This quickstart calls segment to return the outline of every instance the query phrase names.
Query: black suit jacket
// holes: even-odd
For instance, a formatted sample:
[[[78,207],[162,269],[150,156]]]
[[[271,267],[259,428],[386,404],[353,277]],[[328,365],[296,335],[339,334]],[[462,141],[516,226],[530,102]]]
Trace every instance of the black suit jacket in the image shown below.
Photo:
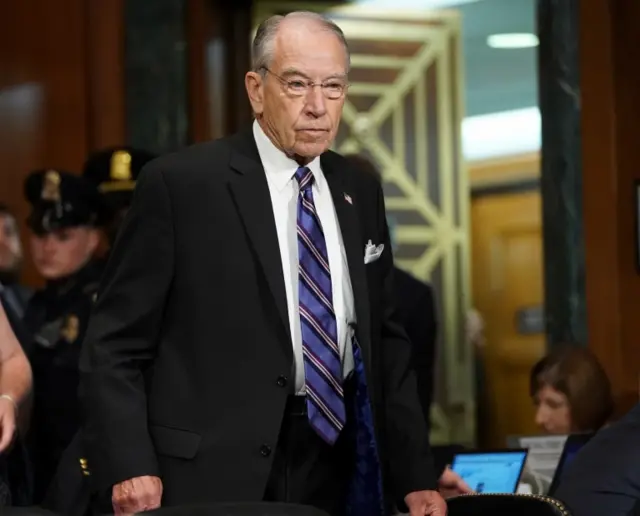
[[[634,513],[640,501],[640,403],[617,422],[608,427],[601,429],[577,454],[565,471],[553,496],[566,504],[572,512],[572,516],[626,516]]]
[[[434,368],[436,357],[436,345],[437,323],[433,291],[432,287],[399,268],[394,267],[395,291],[395,300],[398,319],[404,328],[412,346],[413,361],[416,373],[419,397],[427,427],[430,430],[430,410],[433,399],[434,383]]]
[[[283,274],[270,195],[251,130],[230,137],[195,146],[152,162],[141,172],[130,209],[110,256],[87,334],[81,368],[81,395],[87,415],[86,435],[89,466],[97,488],[104,488],[134,476],[159,475],[164,480],[164,505],[207,502],[262,500],[288,394],[293,394],[293,358]],[[401,497],[414,490],[433,489],[437,485],[411,363],[411,347],[393,312],[393,265],[381,186],[372,178],[351,168],[342,157],[329,151],[321,157],[322,168],[330,186],[344,242],[355,301],[359,336],[376,419],[381,455],[389,459],[394,490]],[[364,249],[368,240],[386,245],[380,260],[364,265]]]

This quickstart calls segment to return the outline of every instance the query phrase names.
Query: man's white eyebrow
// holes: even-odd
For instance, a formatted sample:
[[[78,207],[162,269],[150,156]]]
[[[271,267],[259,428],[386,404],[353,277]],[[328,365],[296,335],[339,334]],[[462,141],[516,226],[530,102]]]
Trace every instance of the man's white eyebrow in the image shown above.
[[[305,73],[297,69],[293,68],[288,68],[281,72],[282,77],[299,76],[312,81],[311,77]],[[344,73],[334,73],[327,77],[322,80],[324,82],[333,79],[339,79],[346,80],[348,74]]]

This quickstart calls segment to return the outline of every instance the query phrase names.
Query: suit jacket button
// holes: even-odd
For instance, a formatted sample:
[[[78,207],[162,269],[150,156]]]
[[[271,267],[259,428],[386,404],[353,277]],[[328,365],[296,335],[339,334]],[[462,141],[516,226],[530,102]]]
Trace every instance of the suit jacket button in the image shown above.
[[[288,380],[286,376],[279,376],[277,379],[276,383],[278,387],[283,387],[283,388],[287,386]]]
[[[271,453],[272,450],[270,446],[266,445],[262,445],[260,448],[260,452],[263,457],[268,457]]]

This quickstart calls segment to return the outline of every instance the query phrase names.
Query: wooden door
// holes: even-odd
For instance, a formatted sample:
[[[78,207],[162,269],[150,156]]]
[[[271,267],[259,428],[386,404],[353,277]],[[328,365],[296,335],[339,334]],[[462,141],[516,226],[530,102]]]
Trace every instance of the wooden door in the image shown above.
[[[475,306],[485,320],[485,344],[481,353],[483,369],[484,401],[478,423],[483,425],[488,442],[482,444],[494,447],[504,446],[508,435],[537,433],[534,421],[534,409],[528,393],[529,372],[534,363],[545,354],[545,340],[540,317],[543,300],[543,274],[540,193],[536,190],[522,193],[502,193],[482,195],[473,198],[471,207],[472,271],[473,291]]]

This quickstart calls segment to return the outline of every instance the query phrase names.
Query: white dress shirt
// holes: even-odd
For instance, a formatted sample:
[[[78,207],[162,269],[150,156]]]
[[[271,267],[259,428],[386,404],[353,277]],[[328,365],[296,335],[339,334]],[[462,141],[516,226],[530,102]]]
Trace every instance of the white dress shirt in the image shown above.
[[[304,394],[304,367],[298,297],[298,251],[297,228],[297,207],[299,188],[294,176],[299,165],[274,146],[256,121],[253,126],[253,132],[262,164],[265,170],[273,208],[284,276],[289,320],[295,363],[295,389],[298,394]],[[353,294],[342,237],[329,186],[321,169],[320,159],[317,158],[307,165],[315,177],[312,189],[316,211],[322,226],[325,238],[331,275],[334,311],[337,319],[337,334],[345,379],[353,369],[352,332],[350,324],[355,322],[355,316]]]

